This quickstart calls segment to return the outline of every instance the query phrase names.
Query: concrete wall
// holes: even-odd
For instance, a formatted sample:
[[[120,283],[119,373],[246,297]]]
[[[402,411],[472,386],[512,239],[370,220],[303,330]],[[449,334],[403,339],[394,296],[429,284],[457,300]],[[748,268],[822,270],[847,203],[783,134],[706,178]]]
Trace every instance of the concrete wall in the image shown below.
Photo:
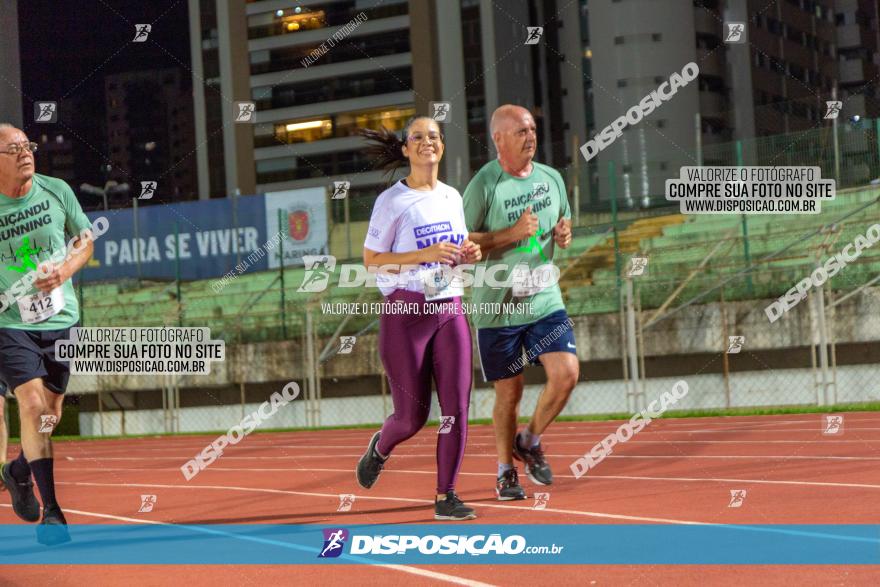
[[[731,407],[817,404],[813,370],[809,369],[782,370],[736,373],[731,376]],[[688,383],[689,393],[672,409],[705,409],[726,407],[723,377],[716,374],[648,379],[644,397],[649,404],[681,378]],[[380,424],[393,409],[390,397],[384,398],[378,395],[322,400],[320,424],[324,426],[364,424]],[[577,387],[562,415],[577,415],[627,412],[625,384],[619,380],[581,382]],[[877,365],[838,367],[837,403],[880,401],[880,383],[877,379]],[[180,409],[180,430],[184,432],[228,430],[242,419],[241,405],[229,405]],[[165,432],[162,410],[143,410],[125,413],[125,430],[126,434],[147,434]],[[299,398],[278,411],[273,417],[262,424],[259,428],[289,428],[306,426],[305,402]],[[494,394],[490,389],[476,389],[471,398],[470,418],[491,418]],[[102,435],[99,413],[80,413],[81,435]],[[117,411],[104,413],[103,435],[117,435],[122,433],[122,415]],[[541,389],[539,385],[526,386],[521,406],[521,414],[532,414]],[[433,396],[429,419],[438,420],[441,411]],[[259,403],[245,405],[245,415],[258,409]]]

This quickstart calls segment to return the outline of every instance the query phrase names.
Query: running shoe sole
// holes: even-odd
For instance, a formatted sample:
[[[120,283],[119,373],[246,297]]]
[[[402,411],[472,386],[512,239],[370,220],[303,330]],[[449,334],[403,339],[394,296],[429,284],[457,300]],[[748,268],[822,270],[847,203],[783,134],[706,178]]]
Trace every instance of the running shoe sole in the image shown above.
[[[524,492],[521,496],[501,496],[499,491],[496,488],[496,495],[498,501],[504,501],[523,500],[528,499]]]
[[[552,485],[552,480],[548,483],[540,481],[532,474],[531,469],[528,465],[524,466],[527,476],[534,484],[543,486],[547,486]]]
[[[463,517],[445,516],[435,514],[434,519],[440,521],[463,521],[467,520],[476,519],[477,517],[475,513],[473,513]]]

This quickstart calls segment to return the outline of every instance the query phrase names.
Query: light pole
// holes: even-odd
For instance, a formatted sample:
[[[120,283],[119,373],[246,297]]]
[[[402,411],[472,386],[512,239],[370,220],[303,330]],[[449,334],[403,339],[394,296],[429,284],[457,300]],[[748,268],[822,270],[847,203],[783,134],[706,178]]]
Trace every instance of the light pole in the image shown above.
[[[104,210],[108,211],[108,194],[112,195],[128,193],[131,190],[129,184],[125,183],[120,184],[114,180],[108,180],[105,184],[103,188],[97,187],[87,183],[81,184],[80,191],[94,195],[100,195],[103,199]]]

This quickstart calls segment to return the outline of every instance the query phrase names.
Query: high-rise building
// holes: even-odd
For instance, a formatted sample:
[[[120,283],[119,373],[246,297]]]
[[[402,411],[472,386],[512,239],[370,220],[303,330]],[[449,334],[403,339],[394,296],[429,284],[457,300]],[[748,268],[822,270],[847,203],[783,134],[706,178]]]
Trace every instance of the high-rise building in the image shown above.
[[[583,79],[580,67],[582,53],[577,3],[547,0],[500,3],[487,0],[318,0],[311,2],[189,0],[193,60],[195,115],[201,197],[213,197],[328,185],[337,180],[350,181],[351,219],[364,219],[388,178],[372,168],[357,130],[382,126],[399,131],[413,114],[432,115],[431,103],[449,103],[448,115],[443,125],[447,148],[440,174],[443,180],[462,190],[474,171],[495,155],[488,129],[492,110],[504,103],[518,104],[533,110],[540,129],[539,159],[562,169],[571,163],[576,138],[584,139]],[[254,102],[257,111],[254,124],[235,122],[240,102]],[[526,45],[529,25],[542,26],[544,43]]]
[[[601,199],[610,197],[608,163],[612,161],[618,178],[617,197],[630,206],[646,205],[650,197],[662,194],[664,178],[677,174],[678,167],[697,164],[698,143],[704,145],[809,129],[819,126],[836,79],[835,28],[832,0],[782,0],[770,3],[762,0],[702,0],[698,2],[656,2],[652,0],[621,0],[614,2],[581,0],[588,14],[588,46],[584,49],[590,60],[591,94],[596,132],[608,125],[691,61],[700,66],[699,80],[679,90],[677,94],[636,126],[626,129],[618,139],[595,158]],[[744,43],[727,43],[728,24],[744,23]],[[750,153],[745,153],[745,164],[749,163]]]
[[[0,122],[6,122],[19,128],[23,128],[22,108],[21,71],[20,64],[17,2],[6,2],[0,12],[0,67],[0,72],[3,72],[3,80],[0,80]]]
[[[214,197],[329,185],[335,180],[351,181],[350,198],[356,203],[360,196],[375,195],[384,182],[382,172],[374,171],[362,150],[363,140],[355,134],[358,129],[384,127],[398,131],[416,111],[411,48],[409,3],[404,0],[300,2],[189,0],[193,60],[195,112],[201,197]],[[255,102],[256,114],[254,123],[236,122],[238,102]]]
[[[855,116],[874,118],[880,117],[880,90],[877,85],[880,80],[880,4],[875,0],[837,0],[835,7],[835,17],[839,75],[840,99],[845,102],[843,113],[851,119]]]
[[[110,166],[109,179],[136,185],[141,181],[157,181],[157,197],[173,201],[197,198],[196,164],[192,154],[194,149],[193,106],[189,77],[176,67],[106,75],[105,81],[106,121]]]

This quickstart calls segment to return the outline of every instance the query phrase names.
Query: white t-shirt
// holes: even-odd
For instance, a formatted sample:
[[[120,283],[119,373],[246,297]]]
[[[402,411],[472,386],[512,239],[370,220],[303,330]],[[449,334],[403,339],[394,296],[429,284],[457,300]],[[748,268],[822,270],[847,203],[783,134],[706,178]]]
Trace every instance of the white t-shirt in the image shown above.
[[[460,246],[466,238],[468,233],[464,217],[462,198],[457,190],[439,181],[435,189],[431,191],[420,191],[409,188],[401,180],[380,194],[374,205],[364,246],[368,249],[380,253],[389,252],[400,253],[409,252],[429,247],[440,241],[447,241]],[[397,288],[425,293],[425,280],[432,284],[434,276],[438,274],[438,263],[422,264],[421,269],[402,272],[399,276],[376,274],[377,285],[385,296],[389,295]],[[442,297],[462,296],[463,291],[453,283],[443,288]]]

